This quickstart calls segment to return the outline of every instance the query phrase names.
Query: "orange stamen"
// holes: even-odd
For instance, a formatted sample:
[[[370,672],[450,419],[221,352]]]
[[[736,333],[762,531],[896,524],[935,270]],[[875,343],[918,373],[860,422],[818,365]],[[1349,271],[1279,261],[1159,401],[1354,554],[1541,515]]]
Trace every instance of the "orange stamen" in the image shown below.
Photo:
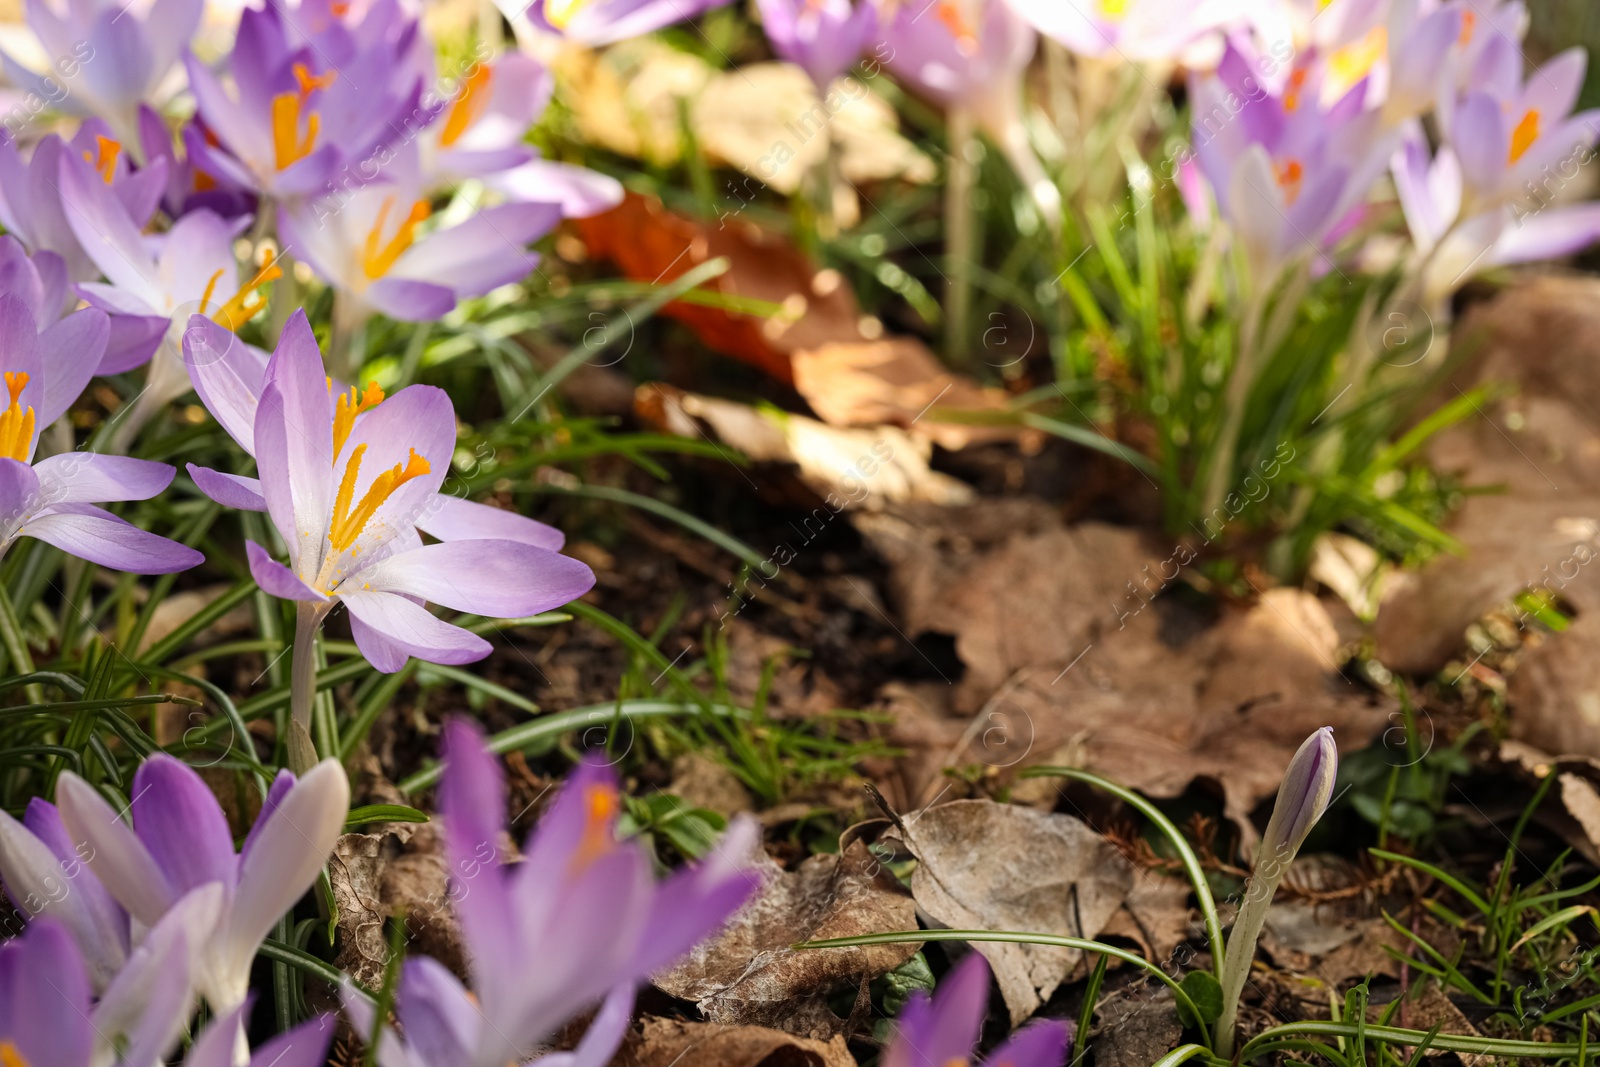
[[[1530,108],[1512,131],[1508,156],[1508,164],[1516,164],[1540,136],[1540,110]]]
[[[398,489],[407,482],[430,472],[431,467],[427,459],[410,450],[407,461],[379,474],[362,498],[352,509],[351,505],[362,459],[368,447],[364,443],[352,450],[335,500],[329,534],[330,546],[340,553],[351,548],[379,507]]]
[[[299,94],[302,101],[307,100],[312,92],[330,87],[336,79],[336,72],[330,71],[322,75],[313,75],[305,64],[297,62],[292,65],[292,71],[299,88]]]
[[[414,242],[418,225],[431,215],[431,208],[425,199],[414,202],[406,219],[401,222],[394,236],[385,243],[381,243],[387,218],[394,203],[394,196],[386,198],[366,239],[362,265],[368,279],[377,279],[386,274],[398,259]]]
[[[1292,159],[1280,164],[1275,165],[1275,176],[1278,186],[1285,191],[1286,204],[1292,206],[1300,194],[1304,173],[1302,164],[1297,160]]]
[[[440,136],[440,143],[446,147],[452,146],[480,117],[487,105],[489,98],[489,87],[492,80],[492,70],[487,64],[479,64],[467,79],[453,104]]]
[[[272,121],[275,163],[276,169],[282,171],[307,156],[314,150],[320,127],[320,117],[314,110],[306,114],[306,132],[303,140],[299,133],[301,114],[306,98],[296,93],[282,93],[274,97],[272,104]]]
[[[0,1067],[31,1067],[30,1063],[17,1049],[14,1043],[8,1040],[0,1041]]]
[[[940,0],[936,10],[936,16],[956,39],[963,50],[970,52],[976,50],[978,42],[977,33],[965,16],[958,0]]]
[[[247,282],[212,316],[213,320],[231,330],[236,330],[266,307],[267,299],[255,292],[268,283],[282,276],[282,270],[274,261],[264,266]],[[208,285],[207,298],[211,291]]]
[[[610,851],[615,846],[614,822],[620,810],[619,798],[615,790],[607,785],[594,785],[586,788],[584,797],[585,820],[581,841],[571,863],[571,874],[579,874]]]
[[[1301,95],[1309,73],[1307,69],[1303,68],[1294,71],[1290,77],[1287,91],[1284,98],[1284,106],[1286,111],[1293,112],[1297,110],[1300,104]]]
[[[25,461],[33,441],[35,426],[35,412],[33,407],[22,409],[18,402],[31,377],[25,372],[4,372],[3,379],[10,398],[9,406],[0,415],[0,458]]]
[[[1462,13],[1462,25],[1458,40],[1458,44],[1464,47],[1470,43],[1474,35],[1476,19],[1476,13],[1468,10]]]
[[[376,406],[385,399],[385,394],[375,381],[370,381],[364,394],[353,385],[347,392],[340,395],[337,401],[333,424],[333,453],[336,458],[341,452],[358,415]],[[329,388],[333,384],[329,378]]]
[[[101,135],[96,135],[96,151],[92,153],[87,151],[82,154],[84,160],[91,163],[107,185],[113,181],[116,163],[121,151],[121,143]]]

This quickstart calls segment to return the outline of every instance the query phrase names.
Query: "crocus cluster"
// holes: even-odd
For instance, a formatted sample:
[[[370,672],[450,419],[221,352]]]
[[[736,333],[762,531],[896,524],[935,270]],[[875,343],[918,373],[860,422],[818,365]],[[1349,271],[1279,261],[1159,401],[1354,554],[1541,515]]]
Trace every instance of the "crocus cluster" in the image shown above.
[[[502,771],[474,727],[458,721],[446,729],[445,766],[439,794],[455,905],[469,959],[472,992],[442,965],[426,957],[407,961],[395,1004],[404,1037],[385,1029],[377,1051],[381,1067],[499,1067],[527,1062],[576,1012],[601,1005],[577,1049],[547,1062],[568,1067],[598,1067],[609,1062],[626,1033],[637,986],[719,929],[761,884],[747,861],[760,839],[759,825],[747,817],[736,819],[705,862],[656,883],[649,854],[639,842],[618,842],[616,833],[621,804],[618,782],[609,767],[586,762],[563,785],[514,865],[505,862],[502,846],[505,789]],[[376,1022],[371,1005],[347,985],[344,1009],[360,1034],[373,1034]]]

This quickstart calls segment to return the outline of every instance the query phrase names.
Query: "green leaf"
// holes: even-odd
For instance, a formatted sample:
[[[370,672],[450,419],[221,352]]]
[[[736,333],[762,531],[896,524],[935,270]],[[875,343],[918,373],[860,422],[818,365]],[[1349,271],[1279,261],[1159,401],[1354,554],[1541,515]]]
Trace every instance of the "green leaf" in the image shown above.
[[[425,813],[409,806],[394,804],[376,804],[358,807],[350,810],[344,825],[344,832],[350,832],[363,826],[379,823],[425,823],[430,821],[430,817]]]
[[[1181,985],[1201,1017],[1197,1020],[1187,1004],[1178,1001],[1179,1016],[1184,1025],[1191,1028],[1214,1023],[1220,1017],[1222,1010],[1223,993],[1219,981],[1208,971],[1194,970],[1185,976]]]

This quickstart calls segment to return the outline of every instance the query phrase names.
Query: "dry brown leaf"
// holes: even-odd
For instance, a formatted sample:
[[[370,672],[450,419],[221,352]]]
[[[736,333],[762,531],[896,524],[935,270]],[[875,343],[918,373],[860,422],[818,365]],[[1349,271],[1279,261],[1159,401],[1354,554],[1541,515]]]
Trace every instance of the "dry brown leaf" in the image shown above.
[[[659,429],[685,437],[719,441],[758,462],[794,463],[803,482],[832,508],[880,507],[887,502],[924,502],[942,505],[968,504],[973,496],[970,486],[928,467],[932,447],[926,442],[890,425],[864,429],[842,429],[802,416],[755,408],[739,403],[685,392],[655,382],[639,387],[635,406],[639,415]]]
[[[1133,884],[1133,868],[1113,845],[1076,818],[982,799],[951,802],[909,815],[895,832],[919,860],[910,885],[918,908],[938,924],[951,928],[1025,931],[1085,938],[1095,938],[1122,904]],[[1028,1018],[1054,991],[1082,956],[1077,950],[1035,945],[977,942],[972,946],[989,961],[1015,1025]]]
[[[727,257],[731,268],[705,287],[714,292],[779,305],[782,311],[768,318],[678,301],[667,306],[662,313],[685,323],[712,349],[757,366],[780,381],[792,382],[791,353],[833,342],[861,341],[860,307],[839,272],[819,269],[784,237],[733,217],[706,224],[666,210],[659,201],[629,192],[615,209],[574,223],[593,255],[613,261],[628,278],[665,284],[714,257]]]
[[[970,378],[950,373],[927,346],[915,338],[901,337],[849,343],[832,343],[792,354],[794,385],[821,419],[836,426],[898,425],[947,449],[960,449],[975,442],[1020,440],[1029,451],[1037,451],[1043,439],[1041,432],[1015,426],[982,426],[942,420],[943,411],[998,415],[1010,408],[1004,391],[982,386]]]
[[[1171,990],[1164,985],[1148,982],[1121,989],[1104,1000],[1097,1010],[1097,1025],[1091,1037],[1095,1061],[1101,1067],[1148,1067],[1176,1046],[1182,1032]]]
[[[733,920],[721,936],[700,945],[672,969],[656,977],[655,984],[670,995],[695,1002],[712,1023],[771,1026],[818,1040],[830,1040],[844,1024],[826,1009],[825,995],[839,988],[854,987],[890,971],[914,955],[917,944],[886,945],[820,950],[795,950],[795,942],[917,929],[912,899],[858,839],[853,841],[838,855],[809,856],[794,872],[785,872],[763,852],[749,861],[763,879],[762,891]]]
[[[382,984],[388,944],[383,927],[387,916],[381,900],[381,885],[385,863],[383,852],[384,835],[349,833],[337,839],[328,870],[333,897],[338,909],[339,948],[336,965],[368,988]]]
[[[1100,936],[1118,935],[1139,944],[1146,958],[1160,965],[1172,960],[1177,946],[1188,939],[1191,921],[1191,912],[1188,901],[1192,891],[1188,882],[1146,870],[1137,870],[1132,888],[1121,908],[1108,922]]]
[[[836,1036],[826,1043],[802,1038],[773,1029],[650,1017],[643,1019],[639,1031],[630,1036],[615,1061],[616,1067],[688,1067],[693,1064],[720,1067],[857,1067],[842,1036]]]
[[[830,138],[836,142],[838,171],[852,184],[898,178],[920,183],[931,181],[937,172],[933,162],[898,133],[898,118],[893,107],[852,76],[838,80],[825,98],[819,98],[809,77],[799,68],[785,63],[755,63],[712,77],[695,99],[690,118],[701,148],[713,161],[727,163],[785,196],[797,192],[805,178],[825,160]]]
[[[437,829],[431,824],[397,825],[392,831],[379,834],[345,834],[337,842],[328,873],[338,908],[339,951],[337,965],[367,985],[381,985],[388,947],[383,923],[392,915],[405,915],[408,953],[429,955],[459,974],[465,974],[465,951],[460,928],[449,906],[448,870]]]
[[[571,105],[584,140],[622,154],[666,166],[679,160],[683,147],[680,101],[693,99],[717,73],[699,58],[651,37],[638,37],[598,53],[575,45],[561,50],[552,66],[562,86],[562,98]]]

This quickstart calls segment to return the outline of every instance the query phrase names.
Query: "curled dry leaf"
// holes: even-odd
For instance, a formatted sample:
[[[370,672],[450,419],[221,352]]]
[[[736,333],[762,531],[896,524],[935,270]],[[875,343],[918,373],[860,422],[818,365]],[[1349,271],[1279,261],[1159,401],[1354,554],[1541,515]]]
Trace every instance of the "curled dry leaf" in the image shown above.
[[[632,1035],[615,1060],[616,1067],[684,1067],[689,1064],[713,1064],[719,1067],[856,1067],[843,1036],[835,1036],[826,1043],[803,1038],[777,1030],[753,1026],[735,1026],[661,1018],[645,1018],[638,1033]]]
[[[563,87],[562,99],[571,103],[577,123],[586,141],[621,154],[665,165],[676,162],[682,153],[684,141],[679,102],[694,98],[717,74],[704,60],[650,37],[639,37],[598,53],[575,45],[560,50],[552,67]]]
[[[844,1024],[826,1009],[825,995],[839,988],[856,988],[906,962],[919,948],[915,943],[818,950],[796,950],[790,946],[802,941],[917,929],[913,901],[859,839],[850,841],[839,855],[815,854],[787,873],[763,852],[750,860],[764,881],[762,891],[731,922],[721,935],[696,947],[684,960],[654,980],[657,987],[674,996],[695,1002],[710,1021],[717,1024],[771,1026],[818,1040],[830,1040]]]
[[[987,800],[954,801],[909,815],[895,832],[919,860],[910,885],[918,908],[937,924],[951,928],[1025,931],[1085,938],[1100,934],[1133,886],[1133,868],[1113,845],[1076,818]],[[1082,956],[1077,950],[1035,945],[978,942],[973,945],[990,963],[1015,1026],[1029,1017],[1054,991]]]
[[[717,440],[758,462],[794,463],[803,482],[833,509],[881,507],[885,502],[923,502],[942,505],[966,504],[974,495],[966,484],[928,467],[931,449],[927,442],[889,425],[863,429],[840,429],[805,417],[685,392],[657,382],[639,387],[636,400],[637,414],[661,430],[686,437]]]

